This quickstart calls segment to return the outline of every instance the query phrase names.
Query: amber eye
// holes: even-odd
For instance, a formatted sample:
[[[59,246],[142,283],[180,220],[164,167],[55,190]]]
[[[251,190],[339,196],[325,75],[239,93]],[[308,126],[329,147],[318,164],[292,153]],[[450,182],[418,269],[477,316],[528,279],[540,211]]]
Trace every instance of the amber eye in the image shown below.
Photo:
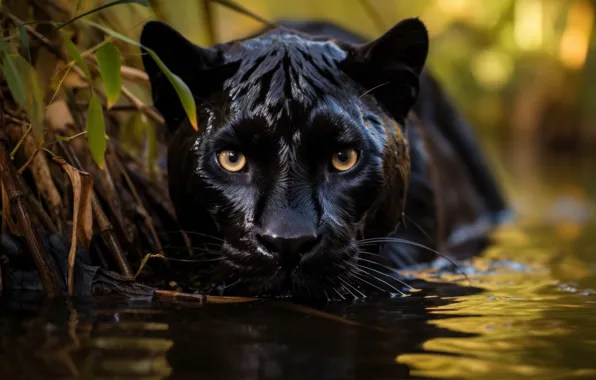
[[[241,170],[245,167],[246,163],[246,157],[241,152],[230,150],[225,150],[218,153],[218,160],[221,166],[226,170],[232,172],[237,172]]]
[[[333,166],[336,170],[341,172],[346,171],[354,167],[358,160],[358,153],[355,149],[349,148],[336,152],[332,157],[332,162],[331,162]]]

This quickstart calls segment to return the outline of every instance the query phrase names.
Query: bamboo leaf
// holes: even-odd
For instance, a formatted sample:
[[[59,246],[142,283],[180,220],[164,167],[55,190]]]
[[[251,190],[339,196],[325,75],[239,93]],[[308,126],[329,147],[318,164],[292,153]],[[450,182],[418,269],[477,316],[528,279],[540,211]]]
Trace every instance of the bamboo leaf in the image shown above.
[[[107,98],[107,108],[110,109],[117,101],[121,93],[121,70],[120,72],[121,63],[120,50],[113,44],[109,42],[97,50],[96,55],[100,72],[106,92]]]
[[[24,84],[22,79],[17,68],[16,59],[14,55],[8,53],[4,55],[3,62],[3,68],[5,77],[9,88],[13,97],[17,103],[21,106],[25,106],[25,93]]]
[[[26,30],[23,25],[19,25],[18,27],[19,33],[19,37],[21,41],[22,47],[26,55],[28,61],[31,62],[31,57],[30,53],[29,42]]]
[[[71,40],[67,37],[65,40],[66,46],[68,51],[71,56],[75,61],[80,68],[81,68],[91,84],[92,82],[92,78],[88,68],[81,55],[77,48]]]
[[[20,55],[5,54],[3,62],[5,69],[5,73],[10,90],[18,104],[24,107],[30,121],[34,134],[38,139],[43,140],[44,118],[44,101],[37,73],[33,67]]]
[[[103,31],[107,34],[133,45],[137,46],[145,50],[151,56],[174,88],[181,102],[187,116],[194,130],[198,131],[198,124],[196,112],[196,106],[193,95],[190,89],[182,79],[168,69],[168,68],[153,50],[125,36],[99,24],[86,20],[87,23]]]
[[[57,159],[59,163],[70,178],[73,190],[73,219],[71,241],[67,264],[67,279],[68,295],[72,296],[74,284],[74,268],[76,260],[77,239],[83,249],[88,249],[92,234],[91,196],[90,196],[93,185],[92,177],[87,173],[81,172],[61,159]]]
[[[58,26],[43,36],[45,37],[53,33],[67,25],[77,20],[87,16],[94,13],[116,5],[131,4],[136,4],[141,5],[145,7],[149,7],[148,0],[116,0],[109,3],[100,6],[82,14]]]
[[[87,138],[89,145],[91,156],[100,168],[103,169],[104,160],[107,143],[105,131],[105,127],[103,113],[101,105],[96,95],[94,93],[90,99],[87,118]]]
[[[167,67],[153,50],[145,48],[154,60],[160,69],[162,71],[174,88],[180,100],[190,122],[194,130],[198,132],[198,124],[196,112],[196,105],[194,101],[194,96],[189,88],[181,78],[169,70]]]
[[[86,23],[97,28],[101,30],[105,33],[112,36],[125,42],[139,47],[143,47],[140,43],[113,30],[95,22],[89,20],[85,20],[85,24]]]

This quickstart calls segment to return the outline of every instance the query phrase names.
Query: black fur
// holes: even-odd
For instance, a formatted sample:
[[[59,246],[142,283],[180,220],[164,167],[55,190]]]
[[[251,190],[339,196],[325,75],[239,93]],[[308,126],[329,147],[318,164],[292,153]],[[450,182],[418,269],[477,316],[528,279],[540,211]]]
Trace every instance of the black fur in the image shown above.
[[[155,51],[172,71],[188,84],[196,98],[199,127],[198,133],[190,127],[174,90],[150,57],[144,54],[143,61],[151,82],[154,104],[164,116],[172,134],[168,160],[170,192],[181,226],[195,235],[197,244],[218,243],[216,260],[203,289],[225,289],[226,294],[327,297],[361,294],[368,288],[397,292],[396,281],[385,274],[385,280],[370,267],[362,264],[365,255],[383,253],[395,267],[430,259],[428,250],[406,246],[389,249],[378,243],[363,248],[364,239],[381,238],[392,235],[437,248],[439,231],[435,201],[437,189],[433,185],[423,136],[408,116],[420,93],[420,81],[428,51],[428,35],[423,23],[417,19],[406,19],[374,41],[360,44],[302,33],[292,29],[276,28],[245,39],[204,48],[193,45],[167,25],[155,21],[145,24],[140,43]],[[216,154],[224,149],[242,152],[247,158],[247,168],[237,173],[226,172],[218,163]],[[347,148],[355,149],[360,157],[356,165],[346,172],[335,172],[330,164],[332,154]],[[292,265],[287,265],[288,250],[267,243],[271,238],[292,241],[308,238],[309,244],[300,252],[290,252]],[[405,229],[402,223],[404,209],[419,230]]]

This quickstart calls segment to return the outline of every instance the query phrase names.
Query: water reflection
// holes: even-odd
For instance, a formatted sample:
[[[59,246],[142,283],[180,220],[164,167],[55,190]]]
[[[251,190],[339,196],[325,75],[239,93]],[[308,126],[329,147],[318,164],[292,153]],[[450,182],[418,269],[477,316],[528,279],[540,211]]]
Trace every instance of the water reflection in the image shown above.
[[[401,378],[409,376],[408,366],[394,362],[399,353],[420,351],[423,343],[431,339],[465,337],[471,334],[452,331],[426,322],[441,317],[432,315],[427,311],[459,302],[452,297],[468,295],[479,292],[476,288],[418,283],[423,290],[409,297],[390,300],[383,299],[347,304],[330,304],[316,309],[296,304],[277,302],[259,302],[191,307],[162,304],[136,303],[107,299],[43,302],[36,299],[14,297],[0,305],[0,378],[13,379],[88,378],[112,378],[120,376],[135,379],[288,379],[319,378],[360,379],[375,373],[375,378]]]
[[[557,169],[543,170],[510,179],[516,188],[508,192],[521,215],[515,225],[505,226],[494,234],[495,243],[479,257],[461,266],[472,282],[471,287],[460,274],[431,269],[409,274],[418,279],[412,285],[420,290],[407,298],[379,299],[308,307],[289,303],[260,301],[245,303],[192,305],[154,304],[140,300],[101,299],[45,302],[28,293],[0,300],[0,379],[169,379],[365,379],[456,378],[543,379],[596,378],[596,291],[595,220],[596,178],[590,165],[563,164],[559,161]]]
[[[432,314],[442,315],[447,318],[428,320],[432,325],[452,331],[471,334],[467,339],[433,338],[423,344],[423,353],[405,353],[396,357],[396,361],[412,368],[411,374],[427,377],[446,378],[454,377],[515,379],[520,378],[545,379],[596,378],[596,325],[593,320],[596,313],[596,275],[593,252],[587,242],[594,240],[595,225],[587,223],[573,239],[562,240],[557,234],[557,222],[547,228],[543,222],[541,229],[535,226],[523,234],[518,225],[506,227],[498,233],[498,243],[486,252],[485,257],[475,260],[475,268],[485,268],[491,260],[517,256],[516,265],[506,265],[488,274],[471,275],[473,284],[485,290],[481,293],[456,298],[457,302],[452,305],[440,306],[427,310]],[[570,277],[575,280],[566,282]]]
[[[260,301],[245,303],[186,305],[129,301],[114,298],[44,301],[24,293],[4,300],[0,306],[0,379],[126,378],[131,379],[319,379],[482,378],[596,378],[596,324],[592,321],[596,311],[595,271],[589,268],[575,282],[557,279],[551,259],[560,248],[550,245],[547,230],[542,248],[532,236],[512,227],[497,234],[501,240],[483,256],[462,267],[473,283],[471,287],[458,275],[448,275],[435,269],[415,273],[421,279],[411,284],[421,290],[406,298],[382,298],[350,303],[335,303],[311,307],[292,303]],[[504,260],[516,252],[529,252],[517,261]]]

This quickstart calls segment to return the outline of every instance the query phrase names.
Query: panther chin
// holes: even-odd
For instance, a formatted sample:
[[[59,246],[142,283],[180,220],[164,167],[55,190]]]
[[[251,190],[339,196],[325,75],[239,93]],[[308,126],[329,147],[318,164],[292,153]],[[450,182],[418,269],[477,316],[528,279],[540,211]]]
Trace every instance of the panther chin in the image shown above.
[[[303,255],[291,259],[276,252],[260,249],[253,251],[242,251],[224,243],[222,250],[222,259],[220,264],[213,270],[212,287],[209,291],[218,295],[262,297],[269,298],[299,298],[332,300],[337,298],[342,299],[358,293],[359,284],[355,281],[358,277],[357,272],[357,258],[358,252],[354,241],[342,249],[335,249],[332,253],[313,250]]]

